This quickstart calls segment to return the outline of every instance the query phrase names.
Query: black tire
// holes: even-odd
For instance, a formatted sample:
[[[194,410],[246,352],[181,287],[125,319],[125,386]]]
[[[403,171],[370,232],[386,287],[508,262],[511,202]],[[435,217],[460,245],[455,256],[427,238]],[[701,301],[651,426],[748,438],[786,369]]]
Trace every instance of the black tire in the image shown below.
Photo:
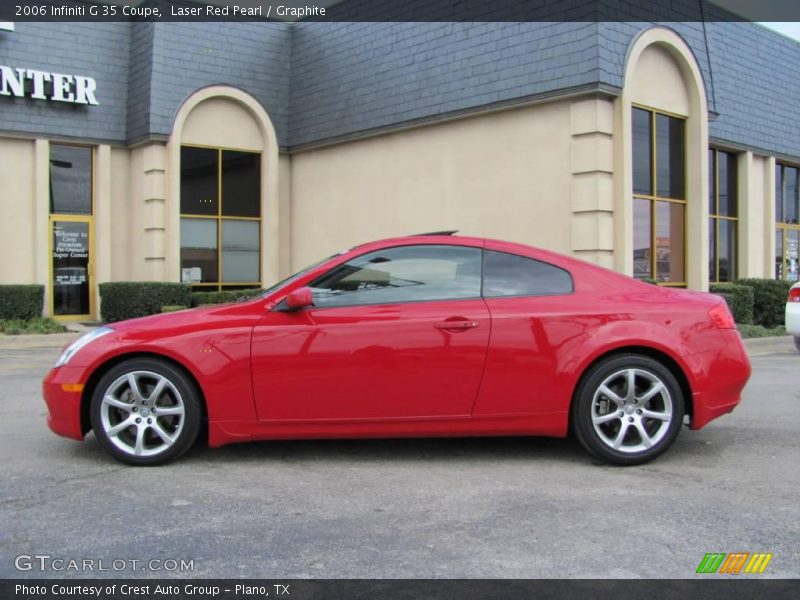
[[[572,420],[573,430],[578,440],[589,452],[605,461],[619,465],[638,465],[652,460],[668,449],[678,436],[683,420],[685,406],[682,389],[671,371],[655,359],[640,354],[624,354],[607,358],[589,369],[578,386],[572,405]],[[633,396],[628,393],[630,372],[633,372]],[[648,392],[655,394],[647,399]]]
[[[796,336],[792,339],[794,339],[794,343],[797,350],[800,351],[800,336]]]
[[[147,466],[163,464],[178,458],[194,444],[201,426],[202,416],[200,394],[194,383],[183,371],[164,361],[146,358],[136,358],[121,363],[113,367],[100,379],[92,395],[90,409],[91,424],[98,442],[115,459],[130,465]],[[135,392],[131,380],[131,375],[135,384]]]

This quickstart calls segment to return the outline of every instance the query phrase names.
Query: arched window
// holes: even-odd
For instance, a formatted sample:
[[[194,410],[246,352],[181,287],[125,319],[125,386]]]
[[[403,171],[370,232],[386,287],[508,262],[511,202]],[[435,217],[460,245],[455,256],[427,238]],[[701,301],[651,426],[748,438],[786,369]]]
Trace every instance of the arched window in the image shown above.
[[[182,281],[190,283],[200,291],[253,288],[261,287],[261,167],[261,153],[229,149],[183,145],[181,149],[181,190],[180,194],[181,236],[180,264]]]
[[[703,76],[692,50],[675,31],[665,27],[657,26],[642,30],[631,42],[626,60],[624,83],[620,103],[622,131],[616,142],[624,159],[622,163],[622,191],[615,203],[615,223],[617,247],[615,262],[621,270],[641,279],[652,279],[663,285],[703,290],[708,288],[709,275],[708,148],[708,110]]]
[[[635,105],[632,109],[633,153],[633,256],[634,276],[643,279],[653,279],[664,285],[686,286],[686,148],[685,119]]]

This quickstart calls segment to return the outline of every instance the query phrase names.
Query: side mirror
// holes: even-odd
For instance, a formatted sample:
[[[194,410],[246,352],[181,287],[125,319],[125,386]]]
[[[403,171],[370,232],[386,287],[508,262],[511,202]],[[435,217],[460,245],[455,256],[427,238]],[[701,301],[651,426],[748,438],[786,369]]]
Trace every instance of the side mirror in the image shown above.
[[[314,305],[312,290],[308,287],[301,287],[290,293],[285,299],[286,305],[290,310],[295,311]]]

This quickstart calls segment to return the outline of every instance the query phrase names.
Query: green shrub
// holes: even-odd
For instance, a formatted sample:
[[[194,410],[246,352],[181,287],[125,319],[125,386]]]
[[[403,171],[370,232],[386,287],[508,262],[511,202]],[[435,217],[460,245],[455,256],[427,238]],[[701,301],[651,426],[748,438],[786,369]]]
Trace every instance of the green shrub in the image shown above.
[[[0,285],[0,319],[19,320],[28,320],[42,316],[44,293],[44,286],[40,285]]]
[[[193,292],[191,295],[191,306],[198,306],[208,304],[220,304],[234,302],[246,298],[251,298],[261,293],[263,289],[246,289],[242,290],[230,290],[207,292]]]
[[[774,337],[786,335],[786,331],[783,325],[780,325],[774,328],[766,328],[759,325],[754,325],[738,324],[737,328],[743,338],[751,338]]]
[[[11,335],[24,334],[41,334],[62,333],[68,331],[64,326],[48,318],[36,317],[35,318],[22,320],[20,319],[4,320],[0,320],[0,333]]]
[[[784,323],[785,311],[785,305],[791,283],[783,280],[763,279],[738,279],[734,283],[752,288],[754,297],[753,316],[753,324],[771,328]]]
[[[188,308],[184,305],[166,305],[161,307],[161,313],[165,313],[176,312]]]
[[[107,322],[113,322],[160,313],[162,306],[171,306],[180,305],[187,308],[191,301],[191,289],[189,284],[165,282],[109,282],[98,285],[101,299],[101,318]]]
[[[754,300],[754,295],[753,288],[749,286],[732,283],[718,283],[710,285],[710,292],[724,296],[730,296],[730,300],[726,299],[736,322],[744,324],[752,324],[753,320]]]

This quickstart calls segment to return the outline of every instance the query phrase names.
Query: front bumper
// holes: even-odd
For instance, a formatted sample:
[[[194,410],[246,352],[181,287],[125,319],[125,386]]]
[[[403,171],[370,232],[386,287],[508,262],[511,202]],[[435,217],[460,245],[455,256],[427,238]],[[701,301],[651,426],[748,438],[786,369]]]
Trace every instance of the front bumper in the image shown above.
[[[55,433],[62,436],[82,441],[84,437],[84,431],[81,420],[81,403],[83,392],[75,389],[76,385],[82,387],[85,382],[85,372],[83,368],[65,366],[52,369],[43,380],[43,396],[49,411],[47,422],[50,429]]]

